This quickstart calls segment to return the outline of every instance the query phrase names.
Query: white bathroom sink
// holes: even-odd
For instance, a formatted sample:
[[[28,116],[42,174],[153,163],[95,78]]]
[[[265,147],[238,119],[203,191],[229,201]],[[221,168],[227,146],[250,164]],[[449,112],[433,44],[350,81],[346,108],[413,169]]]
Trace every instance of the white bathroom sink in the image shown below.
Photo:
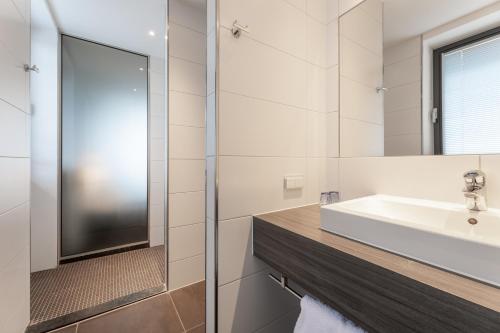
[[[405,256],[492,284],[500,286],[500,210],[496,209],[480,212],[470,212],[462,205],[450,203],[382,195],[374,195],[321,207],[321,228],[327,231]],[[472,225],[467,221],[473,217],[479,223]]]

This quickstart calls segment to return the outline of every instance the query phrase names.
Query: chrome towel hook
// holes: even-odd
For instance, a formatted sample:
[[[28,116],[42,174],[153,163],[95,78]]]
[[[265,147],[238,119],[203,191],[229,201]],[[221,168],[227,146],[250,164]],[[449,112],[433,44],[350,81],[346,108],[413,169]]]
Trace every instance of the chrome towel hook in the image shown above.
[[[248,29],[248,25],[240,25],[236,19],[233,23],[233,26],[231,30],[232,33],[234,38],[238,39],[241,35],[241,31],[248,33],[250,33],[250,30]]]
[[[33,71],[37,73],[39,73],[40,70],[39,69],[36,65],[30,66],[28,64],[24,64],[23,67],[24,71],[26,72]]]

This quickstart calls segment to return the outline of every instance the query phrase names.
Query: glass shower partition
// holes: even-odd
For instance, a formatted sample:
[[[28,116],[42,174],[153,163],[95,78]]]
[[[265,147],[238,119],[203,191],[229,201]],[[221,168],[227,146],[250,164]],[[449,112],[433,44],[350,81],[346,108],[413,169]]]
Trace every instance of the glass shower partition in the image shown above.
[[[148,243],[148,57],[138,54],[69,36],[62,34],[61,55],[62,59],[61,172],[61,259],[68,259]]]

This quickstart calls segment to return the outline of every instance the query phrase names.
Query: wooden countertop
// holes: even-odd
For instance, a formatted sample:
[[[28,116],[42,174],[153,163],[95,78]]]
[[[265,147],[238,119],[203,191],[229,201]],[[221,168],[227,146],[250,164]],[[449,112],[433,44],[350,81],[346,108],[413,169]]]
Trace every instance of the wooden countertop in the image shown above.
[[[255,216],[261,220],[320,243],[407,277],[466,300],[500,313],[500,288],[483,283],[401,256],[324,231],[320,229],[320,205],[313,205],[269,213]]]

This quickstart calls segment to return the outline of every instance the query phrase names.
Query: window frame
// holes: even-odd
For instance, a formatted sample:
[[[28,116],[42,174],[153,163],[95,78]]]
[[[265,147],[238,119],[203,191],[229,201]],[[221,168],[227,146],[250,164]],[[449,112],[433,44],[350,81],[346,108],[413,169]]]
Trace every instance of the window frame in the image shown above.
[[[442,82],[442,55],[451,51],[459,49],[486,39],[500,35],[500,26],[495,28],[494,28],[466,38],[460,40],[436,49],[433,52],[433,110],[437,110],[437,117],[435,123],[433,124],[434,132],[434,155],[443,155],[443,140],[442,135],[443,131],[442,114],[442,89],[443,91]]]

